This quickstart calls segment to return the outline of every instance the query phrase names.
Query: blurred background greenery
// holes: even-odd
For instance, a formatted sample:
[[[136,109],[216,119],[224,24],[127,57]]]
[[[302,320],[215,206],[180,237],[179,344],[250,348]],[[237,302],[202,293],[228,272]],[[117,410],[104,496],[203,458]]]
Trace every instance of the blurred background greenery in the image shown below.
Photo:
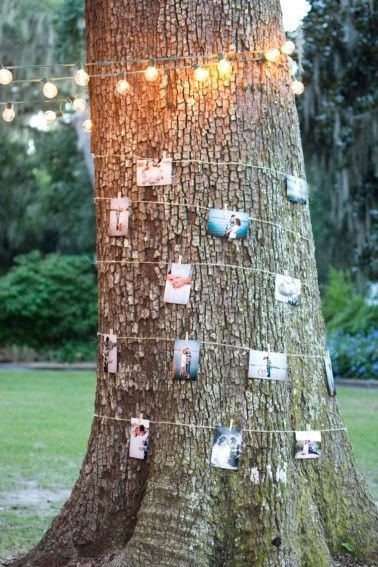
[[[373,64],[378,45],[373,31],[377,26],[377,17],[369,0],[356,3],[351,0],[322,2],[314,0],[300,30],[294,34],[298,50],[296,57],[307,90],[298,101],[307,174],[310,187],[310,201],[324,314],[335,373],[340,376],[355,378],[378,378],[377,345],[378,296],[377,227],[378,217],[377,194],[378,164],[377,125],[377,67]],[[47,128],[41,128],[36,111],[42,104],[27,103],[17,106],[17,119],[10,124],[0,121],[0,261],[0,361],[41,360],[80,361],[95,360],[96,316],[96,278],[94,266],[95,238],[92,177],[88,136],[84,138],[75,113]],[[84,60],[84,0],[5,0],[0,7],[0,38],[4,65],[75,62],[79,66]],[[13,84],[11,100],[41,99],[40,84],[19,85]],[[71,82],[63,85],[63,96],[75,95]],[[0,101],[9,99],[9,87],[0,86]],[[23,70],[23,77],[35,76],[35,69]]]

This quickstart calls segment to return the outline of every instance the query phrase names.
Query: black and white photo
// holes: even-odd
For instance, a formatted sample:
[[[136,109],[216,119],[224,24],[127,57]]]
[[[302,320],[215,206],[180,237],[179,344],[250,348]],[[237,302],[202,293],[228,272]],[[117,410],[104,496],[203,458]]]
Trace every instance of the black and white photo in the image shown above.
[[[176,380],[183,381],[196,381],[199,367],[199,361],[200,345],[199,341],[176,339],[174,347],[173,376]]]
[[[286,175],[286,182],[287,198],[291,201],[300,204],[306,204],[308,197],[308,188],[307,183],[304,179],[294,176],[290,175]]]
[[[141,460],[147,460],[148,456],[149,444],[149,420],[136,418],[131,418],[130,438],[129,451],[129,457]]]
[[[172,185],[172,158],[164,158],[162,159],[141,159],[137,160],[137,186],[153,186]]]
[[[321,431],[295,431],[296,447],[295,459],[316,459],[320,457],[321,453]]]
[[[190,291],[192,283],[192,276],[193,270],[191,264],[174,263],[170,263],[168,267],[168,272],[166,278],[166,283],[164,297],[164,302],[178,304],[187,305],[189,301]]]
[[[103,371],[106,373],[117,373],[117,336],[113,334],[107,334],[103,336],[103,350],[102,348],[103,356]]]
[[[327,353],[325,357],[324,358],[324,362],[326,377],[327,388],[330,396],[335,396],[336,394],[336,387],[335,385],[333,372],[331,358],[329,351],[327,351]]]
[[[210,463],[213,467],[232,470],[238,470],[239,465],[241,449],[242,433],[240,428],[235,427],[231,428],[227,427],[217,426],[215,429]]]
[[[211,209],[209,213],[207,229],[209,234],[217,237],[226,238],[230,240],[246,238],[248,232],[250,219],[248,213],[240,211],[234,211],[223,209]]]
[[[291,305],[296,306],[300,305],[301,301],[301,281],[298,279],[284,275],[276,274],[275,281],[275,299],[287,303]]]
[[[110,211],[109,232],[109,236],[126,236],[128,232],[128,223],[129,211],[128,213],[129,202],[127,197],[120,197],[118,198],[112,198],[110,201]]]
[[[279,380],[285,380],[287,377],[287,355],[284,353],[265,351],[249,350],[249,359],[248,376],[249,378]]]

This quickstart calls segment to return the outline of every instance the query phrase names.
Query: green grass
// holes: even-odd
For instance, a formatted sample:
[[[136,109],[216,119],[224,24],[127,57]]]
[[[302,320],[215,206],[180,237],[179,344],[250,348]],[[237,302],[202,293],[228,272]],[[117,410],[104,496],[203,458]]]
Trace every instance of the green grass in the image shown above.
[[[38,541],[68,495],[78,474],[85,451],[90,428],[95,388],[95,377],[93,372],[31,372],[0,371],[0,501],[0,558],[13,553],[25,551]],[[375,434],[378,418],[378,390],[338,388],[338,399],[353,445],[355,455],[369,483],[375,499],[378,500],[378,452]]]

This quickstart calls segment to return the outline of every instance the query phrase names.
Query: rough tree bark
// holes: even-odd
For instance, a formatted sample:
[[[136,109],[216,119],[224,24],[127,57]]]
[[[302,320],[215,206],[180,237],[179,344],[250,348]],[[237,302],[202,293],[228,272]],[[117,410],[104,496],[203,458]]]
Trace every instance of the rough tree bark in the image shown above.
[[[162,303],[166,267],[152,264],[99,265],[100,331],[132,336],[135,340],[119,341],[119,370],[116,375],[103,373],[99,354],[96,413],[125,419],[142,414],[150,420],[226,426],[232,418],[241,428],[283,430],[342,427],[336,400],[327,395],[322,359],[289,356],[290,377],[286,382],[248,381],[246,352],[203,345],[198,382],[180,384],[171,379],[173,341],[138,341],[137,337],[189,338],[264,349],[269,342],[273,351],[324,354],[325,342],[308,208],[287,201],[282,176],[267,171],[232,165],[175,164],[175,184],[164,188],[136,188],[135,156],[161,156],[164,150],[175,159],[248,162],[305,176],[297,117],[285,59],[278,64],[254,62],[234,64],[235,72],[230,80],[219,79],[216,68],[211,69],[211,79],[202,86],[194,80],[192,68],[170,68],[154,83],[147,83],[142,74],[130,76],[132,91],[126,97],[114,96],[115,78],[90,80],[93,153],[126,155],[96,159],[96,196],[113,197],[120,191],[133,200],[168,200],[167,205],[133,205],[128,239],[107,237],[109,201],[97,201],[97,260],[120,259],[161,262],[183,255],[184,261],[241,265],[295,276],[303,280],[303,304],[296,308],[274,300],[274,279],[271,274],[203,265],[196,268],[189,306]],[[168,425],[151,425],[151,453],[148,463],[128,459],[129,423],[94,419],[87,453],[72,495],[38,546],[15,565],[49,566],[88,565],[119,567],[329,566],[344,543],[360,558],[372,558],[376,515],[364,482],[354,464],[345,431],[323,434],[323,455],[319,461],[293,461],[293,434],[244,434],[241,464],[237,472],[209,468],[213,431]],[[284,39],[278,0],[155,0],[93,0],[87,3],[88,60],[97,61],[172,55],[204,55],[227,51],[232,44],[239,51],[277,47]],[[310,236],[309,241],[264,223],[253,221],[247,241],[232,242],[207,236],[205,212],[171,204],[183,202],[250,211],[252,215]],[[114,64],[108,71],[120,71]]]

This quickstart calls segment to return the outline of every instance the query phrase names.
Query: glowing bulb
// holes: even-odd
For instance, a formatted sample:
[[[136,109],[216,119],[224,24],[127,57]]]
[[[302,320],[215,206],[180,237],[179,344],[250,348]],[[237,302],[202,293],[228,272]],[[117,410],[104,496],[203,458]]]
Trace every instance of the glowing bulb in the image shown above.
[[[202,82],[206,81],[208,79],[209,75],[209,71],[207,68],[197,65],[196,67],[195,65],[195,70],[194,75],[197,81]]]
[[[158,78],[159,72],[157,68],[155,66],[153,61],[150,61],[149,65],[148,66],[145,70],[144,73],[146,80],[150,81],[154,81]]]
[[[282,45],[280,49],[281,53],[285,54],[286,55],[290,55],[294,53],[295,49],[295,45],[292,41],[288,40]]]
[[[57,95],[58,91],[58,90],[55,84],[49,81],[45,81],[43,88],[43,93],[46,98],[53,98]]]
[[[288,57],[288,61],[289,71],[292,76],[293,76],[297,73],[298,69],[298,64],[290,57]]]
[[[1,68],[0,71],[0,84],[5,85],[6,85],[12,82],[13,76],[10,70],[5,68]]]
[[[89,76],[87,72],[83,69],[79,69],[75,74],[74,79],[77,85],[81,86],[85,86],[88,84],[89,80]]]
[[[222,53],[220,56],[219,54],[219,60],[217,65],[219,74],[222,76],[226,76],[231,74],[232,72],[232,66],[231,64]]]
[[[130,88],[130,86],[129,82],[125,79],[122,79],[118,81],[116,87],[116,92],[117,92],[122,95],[126,93]],[[147,71],[146,69],[145,73]]]
[[[86,107],[86,103],[85,99],[78,97],[73,100],[72,105],[73,109],[77,111],[84,111]]]
[[[15,112],[13,106],[13,104],[9,103],[7,103],[4,109],[2,114],[3,118],[6,122],[12,122],[15,117]]]
[[[44,112],[44,116],[47,124],[51,124],[56,121],[57,115],[55,111],[54,111],[49,110]]]
[[[292,83],[291,87],[292,91],[295,95],[299,95],[303,93],[304,91],[304,84],[300,81],[296,80]]]
[[[82,129],[86,132],[91,132],[92,128],[92,122],[89,118],[82,123]]]
[[[276,62],[280,56],[280,50],[275,48],[273,49],[271,49],[265,52],[264,55],[265,60],[272,62]]]

